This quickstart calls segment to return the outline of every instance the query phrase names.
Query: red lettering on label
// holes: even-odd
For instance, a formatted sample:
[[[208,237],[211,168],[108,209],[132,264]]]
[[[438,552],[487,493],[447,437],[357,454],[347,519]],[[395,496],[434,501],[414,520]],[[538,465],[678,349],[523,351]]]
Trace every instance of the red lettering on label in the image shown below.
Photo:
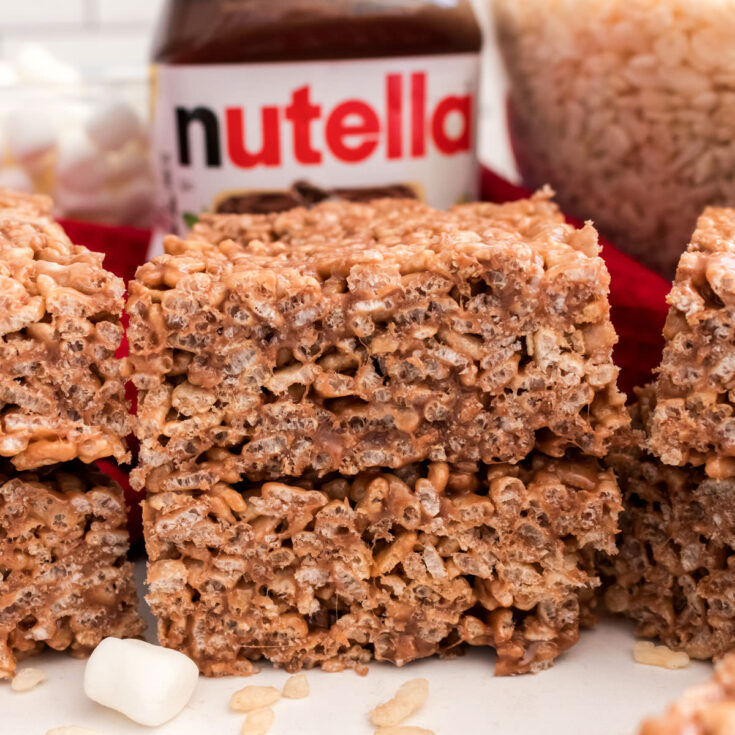
[[[449,155],[470,150],[471,140],[471,111],[472,105],[471,96],[450,96],[441,100],[435,109],[432,120],[432,133],[435,145],[444,154]],[[450,136],[446,129],[447,118],[453,113],[460,115],[461,127],[458,135]]]
[[[291,96],[291,103],[285,110],[285,117],[292,122],[293,130],[294,156],[298,162],[307,165],[321,164],[323,154],[312,146],[311,135],[311,122],[320,118],[322,109],[320,105],[312,105],[310,99],[310,86],[304,86],[293,92]]]
[[[182,166],[192,166],[190,131],[193,125],[201,126],[205,134],[205,161],[208,168],[222,165],[222,138],[226,139],[226,149],[230,162],[238,168],[279,167],[291,157],[282,149],[283,119],[291,123],[294,164],[313,166],[323,164],[327,152],[343,163],[360,163],[371,157],[380,145],[384,145],[386,160],[419,159],[436,153],[448,156],[472,152],[474,95],[451,95],[438,99],[427,71],[409,73],[388,73],[383,77],[382,99],[351,99],[338,103],[332,110],[312,100],[313,88],[307,84],[294,89],[283,105],[248,109],[247,114],[260,116],[260,149],[252,151],[253,143],[248,147],[246,125],[246,107],[225,107],[224,130],[221,129],[218,112],[200,105],[190,109],[178,106],[174,110],[179,161]]]
[[[245,112],[243,108],[230,107],[225,109],[226,117],[227,145],[229,157],[236,166],[243,168],[253,168],[259,164],[272,167],[281,165],[280,129],[278,115],[278,107],[262,107],[261,114],[262,144],[259,152],[252,153],[247,150],[245,137]]]
[[[426,129],[426,73],[413,73],[411,77],[411,153],[412,157],[423,157],[426,153],[425,133]]]
[[[386,78],[387,135],[387,159],[399,159],[403,156],[402,133],[403,107],[402,80],[401,74],[388,74]]]
[[[326,141],[332,153],[339,159],[348,163],[357,163],[365,160],[374,152],[378,145],[378,135],[380,131],[380,123],[377,115],[370,105],[360,100],[349,100],[338,105],[330,114],[326,124]],[[361,142],[350,144],[347,138],[359,136],[363,138]],[[349,122],[349,117],[356,117],[360,118],[359,122]]]

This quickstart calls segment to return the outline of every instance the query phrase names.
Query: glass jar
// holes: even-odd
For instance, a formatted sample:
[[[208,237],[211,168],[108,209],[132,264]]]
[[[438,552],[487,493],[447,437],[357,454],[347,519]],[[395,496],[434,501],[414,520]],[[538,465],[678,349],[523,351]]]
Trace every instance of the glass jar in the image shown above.
[[[153,183],[148,144],[146,90],[145,78],[111,81],[74,80],[64,84],[23,82],[2,86],[0,98],[0,186],[48,194],[54,198],[54,214],[59,217],[106,223],[149,227],[152,221]]]
[[[526,184],[537,187],[548,182],[556,191],[559,203],[570,215],[593,219],[603,234],[624,250],[669,277],[694,228],[696,219],[706,205],[735,205],[735,0],[493,0],[498,37],[510,80],[509,119],[516,158]]]

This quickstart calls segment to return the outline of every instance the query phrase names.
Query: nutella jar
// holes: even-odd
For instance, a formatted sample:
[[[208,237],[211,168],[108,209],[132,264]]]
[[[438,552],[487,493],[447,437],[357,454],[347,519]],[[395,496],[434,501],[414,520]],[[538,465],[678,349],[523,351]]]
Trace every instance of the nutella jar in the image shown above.
[[[182,234],[202,211],[239,212],[270,212],[333,198],[358,200],[386,196],[416,196],[439,208],[477,197],[476,119],[481,33],[468,0],[167,0],[154,44],[152,87],[154,125],[153,148],[157,187],[157,230]]]

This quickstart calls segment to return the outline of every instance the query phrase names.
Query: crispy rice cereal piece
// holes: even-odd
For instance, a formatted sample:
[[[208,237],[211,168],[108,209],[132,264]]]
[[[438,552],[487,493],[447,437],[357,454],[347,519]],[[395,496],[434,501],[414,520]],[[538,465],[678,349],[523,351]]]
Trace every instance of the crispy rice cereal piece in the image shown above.
[[[281,692],[274,687],[262,686],[254,686],[250,685],[243,688],[235,692],[230,699],[230,708],[237,712],[247,712],[271,706],[277,702],[281,697]]]
[[[638,641],[634,644],[633,653],[633,657],[636,662],[645,665],[658,667],[673,670],[689,667],[690,661],[689,655],[682,651],[674,651],[667,646],[663,645],[657,645],[650,641]]]
[[[106,636],[127,637],[141,635],[144,626],[137,613],[137,600],[130,562],[125,561],[128,544],[124,500],[121,488],[105,476],[76,462],[61,469],[46,469],[33,473],[17,473],[7,461],[0,460],[0,678],[13,676],[17,660],[40,651],[46,646],[59,650],[67,649],[74,655],[85,655]]]
[[[506,205],[476,204],[441,212],[411,200],[380,200],[370,204],[330,203],[277,215],[205,216],[188,241],[168,238],[168,253],[141,267],[130,287],[129,371],[140,392],[136,433],[141,441],[140,466],[132,479],[154,492],[211,488],[218,483],[337,471],[348,476],[373,466],[398,467],[414,461],[520,461],[536,446],[557,457],[572,446],[601,457],[629,421],[610,354],[617,337],[609,320],[608,277],[593,227],[569,227],[545,191],[531,199]]]
[[[673,703],[663,715],[645,720],[639,731],[639,735],[731,735],[735,730],[735,654],[729,654],[716,667],[713,679],[709,682],[688,689],[679,700]]]
[[[416,713],[422,708],[429,696],[429,682],[424,678],[417,678],[405,682],[391,699],[376,706],[371,712],[370,717],[373,725],[380,728],[397,726]]]
[[[309,682],[306,674],[301,673],[289,677],[284,686],[282,692],[282,696],[287,699],[302,699],[308,697],[310,692]]]
[[[271,707],[266,707],[250,711],[247,715],[241,729],[241,735],[266,735],[272,726],[275,719],[275,713]]]
[[[656,387],[657,401],[651,428],[650,450],[666,464],[680,466],[685,464],[704,465],[707,474],[717,480],[735,476],[735,209],[708,208],[702,215],[687,251],[680,260],[674,285],[668,299],[671,306],[665,328],[666,345]]]
[[[31,667],[25,667],[15,674],[11,682],[11,691],[19,693],[25,693],[34,689],[46,680],[46,676],[43,670]]]
[[[11,457],[16,469],[30,469],[78,458],[87,463],[109,456],[123,462],[129,458],[124,439],[130,428],[119,364],[113,357],[124,333],[118,321],[123,307],[124,282],[102,269],[103,256],[71,243],[61,227],[50,218],[51,201],[44,197],[21,195],[0,189],[0,457]]]
[[[547,667],[579,638],[579,623],[591,620],[592,589],[598,584],[593,565],[594,551],[614,552],[620,497],[612,472],[603,471],[595,459],[553,459],[538,452],[520,465],[415,464],[396,470],[373,470],[350,476],[230,485],[219,483],[206,491],[153,492],[144,503],[144,528],[149,558],[147,599],[157,617],[160,643],[187,653],[206,675],[249,674],[262,657],[292,672],[318,665],[329,671],[352,667],[362,671],[371,658],[402,664],[433,654],[450,655],[464,643],[497,648],[496,674],[535,672]]]

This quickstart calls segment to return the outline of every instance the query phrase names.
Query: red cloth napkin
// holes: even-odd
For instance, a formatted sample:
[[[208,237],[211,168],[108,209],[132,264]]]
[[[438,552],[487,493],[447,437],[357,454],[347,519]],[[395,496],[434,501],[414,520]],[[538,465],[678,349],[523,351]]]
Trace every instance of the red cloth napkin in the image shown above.
[[[137,267],[145,262],[151,234],[150,230],[124,226],[111,226],[82,221],[61,219],[60,223],[71,240],[94,251],[105,253],[105,268],[124,279],[126,283],[134,277]]]
[[[659,364],[663,342],[661,334],[667,310],[665,298],[670,288],[669,283],[608,243],[602,241],[602,253],[611,276],[611,315],[620,339],[615,351],[615,361],[621,367],[620,386],[631,396],[633,386],[646,384],[651,378],[651,370]],[[150,237],[150,231],[128,227],[115,227],[75,221],[61,221],[71,240],[93,250],[105,253],[105,267],[127,281],[133,278],[137,267],[145,261]],[[531,192],[509,182],[485,167],[482,172],[481,199],[500,203],[526,197]],[[133,541],[140,538],[140,502],[142,494],[131,490],[127,476],[129,467],[118,467],[114,462],[104,461],[97,464],[123,486],[131,511],[129,524]],[[124,341],[118,353],[119,358],[127,354],[127,342]],[[135,395],[130,384],[128,395],[134,409]],[[134,453],[138,445],[132,437],[130,443]]]

